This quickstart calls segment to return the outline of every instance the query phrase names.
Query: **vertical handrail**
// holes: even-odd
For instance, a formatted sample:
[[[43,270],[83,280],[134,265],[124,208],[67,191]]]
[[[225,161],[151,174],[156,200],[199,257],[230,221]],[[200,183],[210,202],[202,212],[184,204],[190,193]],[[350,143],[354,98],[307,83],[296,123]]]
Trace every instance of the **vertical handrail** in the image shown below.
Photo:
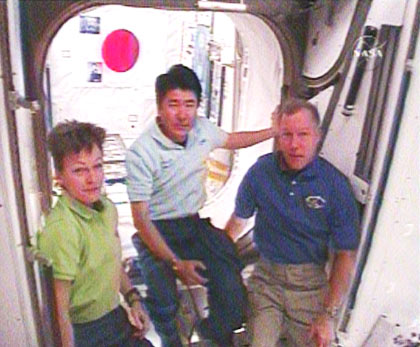
[[[28,257],[35,267],[38,267],[40,283],[40,294],[41,298],[40,303],[40,313],[42,320],[41,328],[44,339],[44,342],[47,346],[58,347],[62,346],[62,343],[57,314],[57,304],[56,297],[54,293],[54,280],[52,263],[40,252],[31,246],[28,250]]]

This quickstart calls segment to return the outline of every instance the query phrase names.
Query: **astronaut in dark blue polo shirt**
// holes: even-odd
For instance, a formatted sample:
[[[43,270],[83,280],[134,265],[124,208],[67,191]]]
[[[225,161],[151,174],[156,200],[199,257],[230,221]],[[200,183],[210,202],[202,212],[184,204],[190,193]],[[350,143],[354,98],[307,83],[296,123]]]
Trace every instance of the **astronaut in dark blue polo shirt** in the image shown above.
[[[256,263],[248,284],[251,309],[249,323],[253,347],[275,347],[281,337],[287,339],[288,346],[329,346],[334,336],[334,321],[354,267],[356,250],[359,242],[357,206],[350,186],[345,176],[329,163],[318,156],[318,146],[321,138],[320,119],[317,109],[307,101],[292,99],[276,109],[273,115],[277,117],[278,133],[275,152],[262,156],[249,170],[240,185],[236,199],[235,210],[226,227],[227,232],[233,239],[241,233],[249,218],[255,214],[254,240],[260,254],[260,260]],[[333,254],[332,267],[328,277],[325,268],[329,254]]]

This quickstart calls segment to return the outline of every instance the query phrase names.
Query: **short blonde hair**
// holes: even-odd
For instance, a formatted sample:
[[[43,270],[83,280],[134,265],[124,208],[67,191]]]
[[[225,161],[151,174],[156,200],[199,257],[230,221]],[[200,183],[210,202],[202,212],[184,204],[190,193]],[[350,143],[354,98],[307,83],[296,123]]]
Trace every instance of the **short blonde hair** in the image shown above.
[[[286,115],[292,115],[301,110],[304,109],[310,112],[312,119],[316,125],[316,128],[320,128],[321,122],[320,116],[317,107],[308,101],[303,99],[291,98],[280,104],[276,107],[275,112],[278,117],[278,121]]]

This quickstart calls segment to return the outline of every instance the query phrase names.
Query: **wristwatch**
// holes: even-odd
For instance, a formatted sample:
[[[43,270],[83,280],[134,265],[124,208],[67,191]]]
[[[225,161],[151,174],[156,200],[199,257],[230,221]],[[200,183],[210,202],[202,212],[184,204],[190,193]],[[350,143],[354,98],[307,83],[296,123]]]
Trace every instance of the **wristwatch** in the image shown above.
[[[132,287],[128,292],[124,294],[124,298],[129,307],[133,307],[132,306],[136,301],[140,302],[141,300],[141,295],[137,288],[136,287]]]
[[[180,260],[177,258],[175,257],[171,259],[168,263],[173,271],[176,272],[179,270],[178,264]]]

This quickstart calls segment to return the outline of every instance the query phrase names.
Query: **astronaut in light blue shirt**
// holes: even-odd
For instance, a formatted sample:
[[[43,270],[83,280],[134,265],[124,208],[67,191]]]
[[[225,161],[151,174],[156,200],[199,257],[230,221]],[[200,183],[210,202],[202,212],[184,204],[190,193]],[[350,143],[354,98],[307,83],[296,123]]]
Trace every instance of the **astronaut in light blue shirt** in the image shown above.
[[[198,213],[205,201],[206,160],[214,148],[236,149],[250,146],[273,137],[273,128],[248,132],[226,133],[204,118],[197,118],[197,111],[201,98],[201,86],[196,74],[190,69],[182,65],[175,65],[165,74],[158,76],[156,83],[156,92],[158,113],[155,123],[141,135],[130,148],[126,157],[128,191],[134,223],[138,233],[132,238],[140,256],[142,271],[148,290],[146,304],[155,327],[161,338],[164,346],[182,346],[174,320],[178,304],[175,282],[176,277],[186,284],[197,284],[206,285],[208,289],[209,317],[201,322],[198,328],[203,337],[208,338],[225,347],[231,344],[232,331],[241,325],[246,305],[246,294],[243,287],[240,274],[241,266],[233,244],[224,232],[213,227],[207,220],[199,218]]]

